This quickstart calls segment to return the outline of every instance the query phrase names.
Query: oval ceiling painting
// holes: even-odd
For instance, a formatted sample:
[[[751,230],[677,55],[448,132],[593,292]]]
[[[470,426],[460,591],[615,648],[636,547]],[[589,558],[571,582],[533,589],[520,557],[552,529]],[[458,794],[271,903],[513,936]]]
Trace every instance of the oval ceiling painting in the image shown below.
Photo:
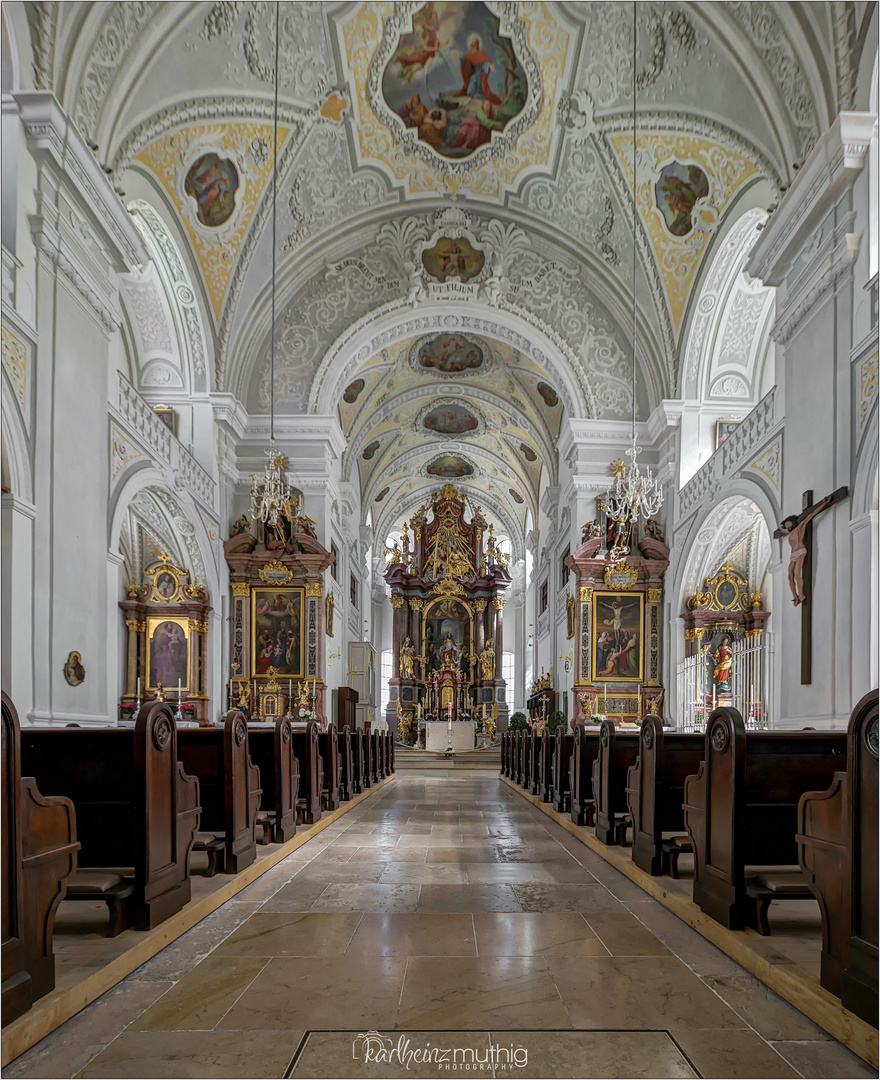
[[[428,474],[443,478],[459,478],[474,474],[474,468],[464,459],[457,455],[445,454],[437,457],[428,465],[426,470]]]
[[[479,425],[478,419],[464,406],[457,404],[442,404],[433,408],[424,416],[423,424],[426,429],[432,432],[443,435],[464,435],[476,430]]]
[[[481,272],[485,263],[484,253],[474,248],[466,238],[455,238],[441,237],[434,246],[422,253],[422,263],[427,273],[440,282],[444,282],[451,278],[466,282],[475,277]]]
[[[387,495],[390,489],[390,486],[385,486],[375,497],[375,501],[378,502],[382,501]]]
[[[546,383],[540,381],[537,385],[537,390],[547,407],[555,407],[559,402],[558,395],[554,389]]]
[[[520,450],[527,461],[532,462],[537,461],[537,454],[534,449],[525,443],[520,443]]]
[[[516,490],[510,487],[508,490],[515,503],[520,505],[524,503],[524,500]]]
[[[368,460],[372,459],[379,447],[380,443],[376,440],[374,440],[365,447],[361,455],[364,460]]]
[[[366,382],[362,379],[357,379],[346,387],[343,396],[343,400],[347,403],[354,403],[364,388]]]
[[[198,221],[203,225],[209,227],[219,227],[229,220],[234,210],[235,194],[239,185],[238,171],[230,159],[222,159],[213,153],[207,153],[198,158],[188,171],[184,183],[186,194],[196,200]]]
[[[498,17],[482,2],[457,3],[429,2],[413,15],[412,31],[401,34],[382,76],[382,94],[387,105],[409,129],[416,129],[418,140],[444,158],[465,159],[492,139],[493,132],[503,132],[508,123],[523,111],[528,95],[527,77],[516,56],[511,39],[500,33]]]
[[[484,357],[480,346],[453,332],[452,334],[442,334],[426,342],[419,348],[417,356],[418,364],[423,368],[447,374],[455,374],[479,368],[483,365]]]
[[[694,226],[693,217],[698,202],[709,197],[709,181],[703,170],[694,164],[684,165],[675,160],[664,166],[655,185],[655,195],[657,206],[663,216],[666,227],[673,236],[683,237],[689,234]]]

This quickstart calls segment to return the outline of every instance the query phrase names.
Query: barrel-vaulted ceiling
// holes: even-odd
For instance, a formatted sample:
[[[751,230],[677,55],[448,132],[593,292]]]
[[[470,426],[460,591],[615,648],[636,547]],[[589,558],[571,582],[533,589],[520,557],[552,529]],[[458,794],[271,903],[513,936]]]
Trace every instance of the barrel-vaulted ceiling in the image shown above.
[[[620,419],[630,416],[630,328],[635,234],[640,416],[680,390],[679,357],[702,269],[738,217],[751,208],[772,205],[853,89],[852,53],[834,47],[851,31],[853,3],[640,3],[637,7],[638,154],[632,155],[632,5],[620,3],[283,3],[280,36],[276,407],[282,412],[337,412],[349,439],[345,470],[360,483],[365,507],[461,471],[469,484],[493,493],[520,524],[555,471],[554,444],[564,413]],[[250,412],[268,411],[271,256],[271,154],[275,4],[263,2],[137,3],[26,3],[36,87],[52,88],[91,144],[127,204],[139,199],[155,206],[185,254],[211,344],[210,388],[235,394]],[[371,323],[395,318],[399,331],[362,343]],[[637,220],[631,220],[634,165],[637,170]],[[470,317],[444,324],[444,312]]]

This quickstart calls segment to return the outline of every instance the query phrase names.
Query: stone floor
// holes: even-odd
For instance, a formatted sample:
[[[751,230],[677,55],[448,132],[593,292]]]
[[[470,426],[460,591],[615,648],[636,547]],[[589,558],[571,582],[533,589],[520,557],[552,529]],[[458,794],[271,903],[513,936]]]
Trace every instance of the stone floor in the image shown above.
[[[425,1077],[459,1075],[538,1077],[771,1077],[862,1078],[878,1074],[488,772],[407,774],[339,820],[4,1070],[6,1077]]]

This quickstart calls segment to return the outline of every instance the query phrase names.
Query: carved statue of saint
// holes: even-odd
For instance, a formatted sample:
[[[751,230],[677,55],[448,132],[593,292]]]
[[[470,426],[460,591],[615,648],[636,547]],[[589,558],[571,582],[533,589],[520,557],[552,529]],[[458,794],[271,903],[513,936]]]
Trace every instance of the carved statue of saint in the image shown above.
[[[161,683],[158,683],[156,693],[156,701],[161,702],[166,702],[167,700],[166,693]]]
[[[494,678],[495,664],[494,638],[489,638],[486,643],[484,650],[481,654],[475,655],[471,661],[472,665],[479,662],[481,667],[481,676],[484,681],[490,681]]]
[[[390,556],[388,560],[388,565],[393,565],[403,562],[403,554],[400,550],[397,541],[394,541],[391,548],[385,546],[384,550],[384,554]]]
[[[241,514],[232,527],[230,534],[231,537],[250,532],[250,521],[245,514]]]
[[[400,663],[400,671],[403,678],[408,679],[413,679],[416,677],[415,672],[415,663],[416,659],[421,659],[416,656],[415,650],[409,637],[407,637],[400,651],[399,659]]]
[[[718,691],[724,693],[730,693],[730,684],[732,660],[732,651],[729,637],[724,635],[714,657],[715,665],[713,675]]]
[[[807,524],[833,501],[833,496],[828,496],[808,514],[801,517],[788,517],[780,524],[779,532],[788,537],[791,549],[788,577],[794,605],[798,606],[804,602],[806,598],[804,591],[803,567],[807,552],[804,542],[804,536]]]

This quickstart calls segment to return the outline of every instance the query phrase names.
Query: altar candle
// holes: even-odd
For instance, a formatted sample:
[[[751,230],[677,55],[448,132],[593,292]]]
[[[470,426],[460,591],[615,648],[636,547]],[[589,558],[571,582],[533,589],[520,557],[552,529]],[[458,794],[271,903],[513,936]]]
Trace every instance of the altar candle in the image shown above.
[[[716,690],[713,686],[713,712],[716,708]]]
[[[140,698],[141,682],[140,676],[138,676],[137,679],[137,695],[138,699]]]

